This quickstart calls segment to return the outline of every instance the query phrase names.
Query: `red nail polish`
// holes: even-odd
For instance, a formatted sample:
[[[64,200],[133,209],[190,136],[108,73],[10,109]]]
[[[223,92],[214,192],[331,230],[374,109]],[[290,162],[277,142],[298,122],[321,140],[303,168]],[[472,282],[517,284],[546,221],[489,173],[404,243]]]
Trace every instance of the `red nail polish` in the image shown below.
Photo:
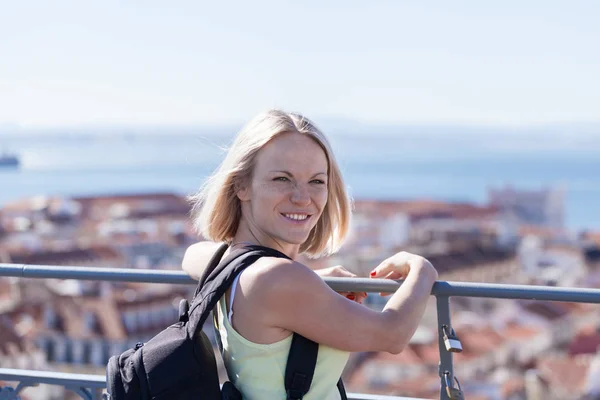
[[[372,277],[376,275],[376,273],[377,272],[373,271],[371,272],[370,273],[371,278]]]
[[[351,300],[355,300],[356,297],[353,295],[347,295],[347,298]]]

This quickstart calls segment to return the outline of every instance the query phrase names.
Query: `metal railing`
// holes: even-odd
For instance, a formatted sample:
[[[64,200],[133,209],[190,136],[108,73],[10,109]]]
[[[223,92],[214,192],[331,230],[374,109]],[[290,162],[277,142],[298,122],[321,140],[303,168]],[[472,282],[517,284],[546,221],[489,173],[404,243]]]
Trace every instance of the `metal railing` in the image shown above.
[[[453,282],[438,281],[434,284],[431,294],[437,298],[438,344],[440,355],[439,373],[440,379],[440,400],[453,400],[448,393],[447,382],[454,382],[453,361],[452,352],[448,350],[444,341],[444,327],[451,332],[450,307],[450,297],[468,297],[537,300],[600,304],[600,289],[579,289],[555,287],[497,284]],[[197,284],[184,271],[168,271],[102,268],[69,266],[65,267],[42,265],[0,264],[0,276],[26,278],[43,278],[130,282],[176,284]],[[84,399],[96,399],[94,390],[105,385],[105,376],[66,374],[25,370],[14,370],[0,369],[0,380],[21,382],[13,393],[17,393],[22,389],[35,383],[44,383],[57,384],[76,391]],[[339,291],[394,292],[402,283],[383,279],[348,278],[324,278],[325,282],[333,289]],[[401,397],[379,396],[353,393],[348,397],[353,400],[370,399],[408,399]],[[0,391],[0,400],[4,400],[3,394],[6,388]]]
[[[0,400],[8,400],[17,399],[19,394],[23,389],[40,384],[45,384],[62,386],[77,393],[82,399],[89,400],[96,400],[101,398],[101,392],[106,386],[106,380],[105,376],[98,375],[65,373],[47,371],[25,370],[0,368],[0,380],[19,382],[17,388],[13,389],[9,387],[0,388]]]
[[[57,372],[14,369],[0,368],[0,380],[19,382],[16,389],[9,387],[0,388],[0,400],[14,400],[19,398],[19,394],[23,389],[40,384],[45,384],[61,386],[76,393],[84,400],[98,400],[102,399],[102,395],[101,391],[106,387],[106,380],[105,376],[99,375],[64,373]],[[385,396],[355,393],[348,393],[348,400],[424,400],[422,399],[394,396]]]

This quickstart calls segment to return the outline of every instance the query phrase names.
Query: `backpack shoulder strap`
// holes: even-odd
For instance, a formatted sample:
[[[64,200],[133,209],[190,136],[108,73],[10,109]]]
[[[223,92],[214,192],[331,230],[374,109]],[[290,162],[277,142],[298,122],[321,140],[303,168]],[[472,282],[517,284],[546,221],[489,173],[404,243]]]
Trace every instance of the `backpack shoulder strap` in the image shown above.
[[[319,344],[296,333],[294,333],[287,361],[284,382],[287,396],[287,400],[300,400],[309,391],[312,381],[317,361]]]
[[[270,257],[289,258],[284,254],[273,249],[260,246],[250,246],[230,252],[231,253],[208,273],[201,285],[199,284],[194,297],[191,302],[188,314],[189,316],[188,330],[191,338],[197,328],[202,326],[207,318],[211,310],[213,310],[219,300],[231,286],[236,276],[243,270],[251,265],[257,260],[262,257]]]
[[[229,246],[227,243],[222,243],[217,250],[213,255],[208,263],[199,280],[194,296],[195,297],[200,291],[205,282],[208,277],[220,263],[223,256]]]
[[[285,374],[284,381],[287,398],[287,400],[301,400],[307,393],[311,386],[317,361],[319,345],[315,342],[302,336],[294,332],[288,357]],[[347,395],[341,377],[337,383],[337,385],[341,400],[347,400]]]

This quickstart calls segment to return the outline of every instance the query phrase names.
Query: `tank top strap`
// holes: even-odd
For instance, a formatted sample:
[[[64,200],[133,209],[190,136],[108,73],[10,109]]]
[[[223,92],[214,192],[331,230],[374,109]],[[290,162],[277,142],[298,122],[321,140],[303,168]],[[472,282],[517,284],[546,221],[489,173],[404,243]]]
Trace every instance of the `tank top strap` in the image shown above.
[[[233,308],[233,304],[236,290],[238,282],[240,277],[244,271],[241,271],[235,278],[232,284],[230,293],[230,297],[228,317],[230,324],[232,324]]]

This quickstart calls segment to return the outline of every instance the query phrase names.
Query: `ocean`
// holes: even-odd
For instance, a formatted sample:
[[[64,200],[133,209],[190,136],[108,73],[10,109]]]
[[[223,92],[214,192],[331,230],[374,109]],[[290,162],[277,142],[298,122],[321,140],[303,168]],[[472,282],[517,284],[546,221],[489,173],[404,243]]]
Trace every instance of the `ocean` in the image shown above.
[[[516,188],[529,190],[560,185],[566,192],[566,224],[572,230],[592,229],[600,231],[600,147],[597,135],[581,137],[507,134],[501,135],[468,133],[463,135],[426,132],[414,132],[400,135],[369,134],[335,135],[330,139],[352,197],[359,199],[402,199],[427,198],[485,204],[488,189],[511,185]],[[232,136],[206,133],[186,134],[114,133],[99,134],[0,134],[0,148],[16,153],[20,156],[22,164],[19,170],[0,168],[0,204],[36,195],[84,196],[110,194],[161,192],[192,194],[218,165]]]

